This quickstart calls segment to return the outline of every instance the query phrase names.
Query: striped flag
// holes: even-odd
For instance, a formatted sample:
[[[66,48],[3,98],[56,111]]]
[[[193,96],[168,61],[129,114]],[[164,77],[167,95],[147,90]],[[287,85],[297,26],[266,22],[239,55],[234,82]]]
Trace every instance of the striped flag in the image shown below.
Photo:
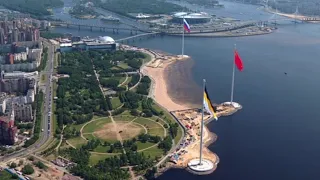
[[[204,109],[208,112],[213,116],[215,120],[219,120],[218,119],[215,112],[210,99],[206,88],[205,86],[204,97],[203,101],[204,105]]]
[[[184,18],[183,20],[184,28],[186,31],[190,33],[190,27],[188,23]]]

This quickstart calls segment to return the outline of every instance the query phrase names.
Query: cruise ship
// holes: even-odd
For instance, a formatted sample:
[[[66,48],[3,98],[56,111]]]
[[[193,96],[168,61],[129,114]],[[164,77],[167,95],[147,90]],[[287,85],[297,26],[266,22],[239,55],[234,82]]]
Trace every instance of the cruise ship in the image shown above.
[[[113,23],[119,23],[120,21],[120,19],[112,16],[108,16],[106,17],[104,16],[99,19],[102,21],[108,23],[112,22]]]

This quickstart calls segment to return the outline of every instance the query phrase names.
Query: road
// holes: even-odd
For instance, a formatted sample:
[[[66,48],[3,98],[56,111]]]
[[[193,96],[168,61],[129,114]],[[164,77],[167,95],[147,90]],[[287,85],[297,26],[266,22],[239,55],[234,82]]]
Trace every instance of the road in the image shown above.
[[[48,47],[48,59],[47,63],[46,72],[44,73],[47,77],[47,81],[44,86],[39,87],[43,92],[45,96],[44,102],[43,117],[41,125],[43,132],[41,130],[39,140],[34,144],[30,146],[29,147],[0,158],[0,163],[4,163],[11,160],[11,159],[19,157],[24,156],[27,154],[33,153],[46,143],[49,139],[49,137],[53,134],[50,130],[50,126],[51,116],[49,117],[48,115],[50,111],[51,114],[51,101],[52,99],[51,92],[53,92],[53,88],[52,81],[51,82],[53,71],[54,55],[55,47],[49,42],[45,40],[44,39],[43,44]],[[42,73],[39,73],[39,76],[38,80],[40,81],[41,77]]]

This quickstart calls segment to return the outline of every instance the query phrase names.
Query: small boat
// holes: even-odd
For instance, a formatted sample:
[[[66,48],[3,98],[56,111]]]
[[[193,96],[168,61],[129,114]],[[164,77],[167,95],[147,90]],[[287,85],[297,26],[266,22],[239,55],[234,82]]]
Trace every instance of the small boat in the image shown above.
[[[100,20],[104,22],[108,22],[107,23],[109,22],[118,23],[120,22],[120,19],[112,16],[108,16],[106,17],[101,17]]]

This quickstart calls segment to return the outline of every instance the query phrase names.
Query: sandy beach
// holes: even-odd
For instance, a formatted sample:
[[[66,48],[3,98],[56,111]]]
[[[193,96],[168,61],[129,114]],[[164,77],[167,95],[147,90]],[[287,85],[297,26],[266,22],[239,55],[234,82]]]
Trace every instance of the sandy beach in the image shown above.
[[[155,99],[156,102],[169,111],[174,111],[178,110],[189,109],[200,105],[200,97],[197,103],[196,100],[195,96],[185,92],[191,92],[196,91],[198,87],[195,83],[190,80],[191,76],[190,72],[192,64],[192,60],[184,58],[179,58],[178,56],[166,55],[154,52],[155,53],[148,53],[152,55],[152,60],[146,65],[142,68],[141,72],[145,75],[149,76],[153,81],[150,96]],[[187,65],[186,67],[185,62]]]

